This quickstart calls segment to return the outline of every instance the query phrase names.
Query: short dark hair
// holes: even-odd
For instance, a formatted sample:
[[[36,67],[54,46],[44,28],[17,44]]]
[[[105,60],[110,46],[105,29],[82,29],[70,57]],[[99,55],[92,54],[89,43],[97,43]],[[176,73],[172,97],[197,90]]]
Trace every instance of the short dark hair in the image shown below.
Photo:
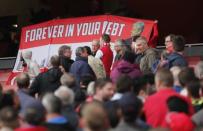
[[[146,90],[147,81],[143,76],[141,77],[137,77],[133,82],[133,91],[137,96],[141,90],[147,91]]]
[[[183,51],[185,46],[185,40],[183,36],[178,35],[174,37],[171,37],[171,42],[172,40],[174,50],[178,52]]]
[[[95,77],[91,76],[93,75],[87,74],[85,74],[81,76],[80,83],[81,84],[87,88],[87,86],[88,86],[90,82],[95,81]]]
[[[95,90],[97,88],[102,89],[106,84],[110,82],[111,83],[112,83],[111,79],[107,78],[100,78],[95,81],[95,86],[94,84]]]
[[[113,128],[117,127],[118,123],[119,123],[120,117],[118,112],[120,111],[120,107],[118,101],[108,101],[104,103],[104,106],[106,110],[110,123],[111,127]]]
[[[169,69],[163,68],[161,68],[156,72],[155,79],[158,79],[163,85],[164,86],[168,87],[172,87],[174,83],[173,75],[172,74]]]
[[[123,60],[124,60],[132,64],[134,63],[135,59],[135,54],[133,52],[127,51],[124,53]]]
[[[50,58],[50,62],[53,67],[59,67],[60,65],[60,60],[59,56],[55,55]]]
[[[102,36],[102,40],[106,43],[110,43],[111,39],[109,35],[107,34],[103,34]]]
[[[184,87],[188,82],[196,78],[193,68],[189,67],[186,67],[182,68],[182,69],[178,75],[178,78],[181,85],[182,86]]]
[[[16,79],[18,88],[28,88],[30,83],[30,78],[28,74],[26,73],[22,73],[18,75]]]
[[[84,46],[84,48],[87,52],[88,55],[92,55],[91,48],[88,46]]]
[[[67,51],[67,49],[71,50],[71,47],[66,45],[64,45],[60,47],[58,51],[58,55],[61,56],[63,56],[66,49]]]
[[[117,92],[121,93],[125,93],[126,92],[131,91],[133,84],[132,79],[127,75],[121,75],[116,82],[116,84]]]
[[[192,79],[194,80],[190,81],[186,84],[186,89],[187,87],[188,93],[192,96],[190,97],[196,98],[200,98],[200,91],[201,87],[199,79],[195,78],[197,79]]]
[[[44,110],[42,111],[36,108],[31,107],[27,107],[25,110],[24,117],[23,115],[24,118],[23,119],[28,123],[32,125],[37,125],[35,126],[42,124],[44,122],[45,118],[45,111]]]
[[[188,110],[189,106],[188,104],[183,98],[176,96],[172,96],[168,98],[167,101],[167,106],[170,112],[171,111],[179,112],[182,113],[180,112],[184,113],[189,114],[189,108]]]
[[[132,92],[128,92],[124,94],[123,94],[122,98],[119,101],[120,106],[122,111],[122,115],[124,119],[125,122],[130,123],[134,122],[136,119],[137,117],[138,119],[139,113],[140,113],[143,106],[143,104],[141,100],[133,93]]]

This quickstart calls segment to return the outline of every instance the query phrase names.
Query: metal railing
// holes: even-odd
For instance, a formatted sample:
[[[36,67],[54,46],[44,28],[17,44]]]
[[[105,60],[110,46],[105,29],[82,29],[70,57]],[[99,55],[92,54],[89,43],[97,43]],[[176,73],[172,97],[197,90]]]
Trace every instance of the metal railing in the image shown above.
[[[185,48],[186,46],[185,51],[186,56],[199,56],[203,57],[203,43],[198,43],[194,44],[187,44],[186,43]],[[9,69],[13,69],[16,59],[16,57],[3,57],[5,58],[0,58],[0,70]],[[157,49],[165,49],[165,46],[157,46]]]

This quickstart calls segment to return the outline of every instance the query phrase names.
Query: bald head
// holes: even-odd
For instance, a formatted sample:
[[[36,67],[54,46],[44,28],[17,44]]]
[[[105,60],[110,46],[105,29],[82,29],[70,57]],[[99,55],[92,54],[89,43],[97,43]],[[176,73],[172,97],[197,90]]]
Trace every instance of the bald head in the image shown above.
[[[30,83],[30,78],[28,74],[26,73],[22,73],[18,75],[16,79],[18,88],[28,88]]]
[[[98,49],[99,51],[100,46],[100,44],[99,40],[94,39],[92,42],[92,52],[95,52],[93,53],[97,52]]]

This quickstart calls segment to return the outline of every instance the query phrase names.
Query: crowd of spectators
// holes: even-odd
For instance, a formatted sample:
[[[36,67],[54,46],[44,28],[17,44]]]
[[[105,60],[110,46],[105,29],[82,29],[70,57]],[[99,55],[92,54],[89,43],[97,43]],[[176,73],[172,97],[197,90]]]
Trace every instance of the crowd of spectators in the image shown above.
[[[40,73],[37,64],[32,61],[29,52],[23,52],[23,57],[25,61],[27,68],[24,72],[18,75],[16,79],[17,87],[16,91],[12,90],[4,91],[0,87],[0,127],[2,131],[103,131],[137,131],[141,130],[158,131],[165,131],[169,130],[176,131],[190,131],[203,129],[203,62],[201,61],[193,68],[189,66],[184,54],[185,39],[181,36],[172,34],[166,36],[165,42],[166,48],[162,51],[156,49],[149,46],[147,39],[139,34],[133,36],[130,44],[125,40],[119,39],[115,41],[114,48],[116,53],[115,57],[111,48],[111,39],[109,35],[103,34],[99,40],[93,40],[91,46],[78,47],[75,51],[76,58],[72,61],[71,57],[72,51],[70,46],[66,45],[61,46],[58,51],[58,55],[55,55],[50,58],[50,66],[48,70]]]

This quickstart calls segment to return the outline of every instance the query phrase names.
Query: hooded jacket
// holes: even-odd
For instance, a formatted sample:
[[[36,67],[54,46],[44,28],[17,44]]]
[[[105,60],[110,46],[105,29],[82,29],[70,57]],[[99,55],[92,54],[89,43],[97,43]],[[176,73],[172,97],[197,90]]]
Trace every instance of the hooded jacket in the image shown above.
[[[135,78],[141,76],[142,74],[142,72],[140,70],[138,65],[134,64],[132,64],[124,60],[121,60],[114,68],[111,73],[110,77],[114,83],[115,83],[120,76],[124,74],[130,76],[131,78]]]
[[[92,69],[89,65],[88,63],[88,59],[83,57],[78,57],[77,55],[75,62],[71,65],[70,72],[71,73],[75,76],[76,79],[78,84],[79,84],[81,77],[81,76],[89,74],[95,76],[95,75]]]

